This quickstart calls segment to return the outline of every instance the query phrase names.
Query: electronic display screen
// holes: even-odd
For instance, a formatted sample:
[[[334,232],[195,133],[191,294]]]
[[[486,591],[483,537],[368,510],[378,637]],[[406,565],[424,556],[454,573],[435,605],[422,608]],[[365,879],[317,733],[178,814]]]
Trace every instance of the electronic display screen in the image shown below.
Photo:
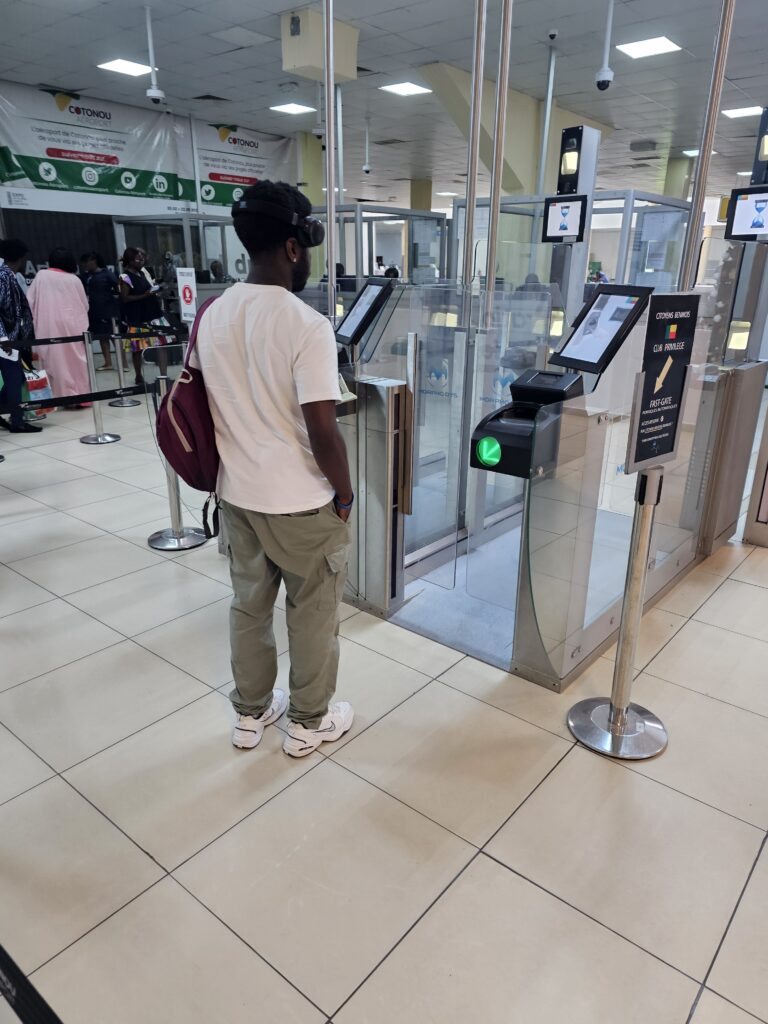
[[[725,237],[731,239],[754,240],[760,236],[768,236],[768,189],[764,185],[747,189],[738,189],[733,191],[730,203]]]
[[[545,200],[544,221],[542,240],[546,242],[556,242],[565,240],[574,241],[582,241],[586,216],[587,198],[583,196],[562,196],[560,197],[550,197]]]
[[[368,282],[357,296],[353,304],[337,328],[336,333],[338,340],[347,344],[355,344],[359,342],[381,306],[392,289],[392,280],[384,279],[380,282]]]
[[[576,320],[573,331],[560,351],[549,359],[552,364],[600,374],[611,360],[631,329],[639,319],[653,288],[624,286],[598,286],[591,300]]]

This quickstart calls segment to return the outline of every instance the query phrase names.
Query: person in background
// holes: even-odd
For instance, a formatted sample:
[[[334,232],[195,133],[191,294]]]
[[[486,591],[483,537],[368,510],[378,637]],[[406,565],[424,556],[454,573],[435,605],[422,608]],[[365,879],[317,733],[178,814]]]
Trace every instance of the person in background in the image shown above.
[[[84,288],[77,274],[77,262],[71,250],[56,248],[49,255],[49,268],[39,271],[29,289],[28,298],[34,321],[35,334],[39,339],[82,335],[88,328],[88,304]],[[54,396],[63,397],[89,393],[90,387],[84,344],[72,343],[39,347],[36,351],[39,364],[47,373]]]
[[[141,332],[162,318],[162,309],[157,298],[160,286],[152,283],[150,278],[144,273],[144,253],[135,247],[127,247],[121,260],[123,270],[119,278],[120,298],[124,320],[128,326],[128,334],[134,333],[136,337],[130,342],[136,384],[143,384],[142,361],[142,350],[157,346],[158,338]],[[167,361],[164,353],[158,355],[160,370],[164,374]]]
[[[42,431],[41,427],[25,421],[20,405],[25,380],[23,367],[19,354],[21,349],[27,349],[34,337],[33,317],[26,298],[17,281],[17,275],[26,261],[28,249],[24,243],[15,239],[0,240],[0,258],[3,262],[0,268],[0,347],[7,358],[0,358],[0,373],[2,377],[2,387],[0,391],[0,408],[10,414],[8,420],[0,418],[0,428],[15,433],[36,433]]]
[[[524,283],[516,288],[516,292],[544,292],[547,290],[545,286],[541,284],[539,277],[536,273],[529,273],[526,277]]]
[[[279,719],[288,705],[288,725],[283,750],[294,758],[308,755],[324,742],[338,740],[352,725],[354,713],[348,702],[331,703],[337,684],[339,607],[346,577],[350,534],[347,522],[354,500],[345,445],[336,421],[336,403],[340,398],[335,335],[327,319],[296,297],[309,279],[313,223],[311,202],[297,189],[287,184],[262,181],[248,188],[233,207],[234,228],[252,261],[247,283],[237,283],[211,304],[202,317],[192,363],[202,369],[221,462],[218,486],[227,538],[234,595],[229,619],[235,688],[230,697],[238,716],[232,739],[234,746],[251,749],[259,744],[265,728]],[[282,579],[286,586],[290,668],[290,705],[284,691],[275,687],[278,669],[272,613]]]
[[[89,307],[89,330],[96,335],[111,335],[114,330],[113,322],[120,319],[119,285],[116,276],[109,270],[100,254],[92,251],[81,256],[81,265],[85,267],[86,275],[85,286]],[[100,370],[113,370],[111,345],[108,339],[102,338],[100,342],[104,363]]]
[[[224,267],[222,262],[218,260],[213,260],[210,265],[211,283],[233,283],[233,278],[225,273]]]
[[[387,278],[394,279],[399,279],[399,269],[395,266],[390,266],[385,269],[383,276]]]

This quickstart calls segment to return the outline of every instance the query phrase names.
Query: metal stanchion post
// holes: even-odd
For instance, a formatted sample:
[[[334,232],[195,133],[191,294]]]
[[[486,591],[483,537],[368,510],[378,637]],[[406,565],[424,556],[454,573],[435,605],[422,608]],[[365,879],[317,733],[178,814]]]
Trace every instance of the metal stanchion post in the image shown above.
[[[147,544],[154,549],[167,551],[192,549],[206,543],[207,539],[203,530],[195,528],[185,528],[183,525],[179,482],[179,478],[167,460],[163,459],[166,472],[171,522],[171,527],[152,534],[148,539]],[[159,402],[167,395],[169,381],[167,376],[162,375],[157,378]]]
[[[113,319],[112,324],[115,355],[118,379],[118,387],[122,390],[125,386],[125,382],[123,362],[124,351],[120,342],[118,325],[116,320]],[[136,407],[141,404],[138,400],[125,396],[111,400],[108,404],[113,407],[127,408],[128,407]]]
[[[104,432],[102,415],[100,403],[94,399],[92,406],[94,421],[94,433],[80,438],[80,442],[86,444],[105,444],[117,442],[121,439],[120,435]],[[97,390],[97,386],[92,347],[92,338],[90,332],[84,332],[84,338],[85,350],[90,390],[94,394]]]
[[[665,727],[653,713],[631,701],[631,691],[634,674],[635,657],[642,617],[651,538],[655,511],[660,499],[663,477],[663,469],[652,469],[638,474],[635,510],[611,699],[594,698],[578,702],[568,714],[568,725],[573,735],[587,747],[600,753],[621,759],[642,760],[658,755],[666,748],[668,739]]]

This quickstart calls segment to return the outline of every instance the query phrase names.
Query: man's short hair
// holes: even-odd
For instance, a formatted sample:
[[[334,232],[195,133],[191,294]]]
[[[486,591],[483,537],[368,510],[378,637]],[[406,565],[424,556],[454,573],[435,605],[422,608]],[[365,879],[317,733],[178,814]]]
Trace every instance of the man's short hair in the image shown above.
[[[250,256],[273,251],[284,245],[287,240],[296,237],[296,228],[285,222],[260,212],[245,210],[235,210],[233,216],[235,232]],[[282,207],[291,213],[298,213],[301,218],[311,216],[312,207],[308,198],[295,187],[283,182],[273,182],[265,180],[247,188],[242,195],[242,201],[259,201]]]
[[[14,262],[26,256],[29,250],[26,244],[18,239],[5,239],[0,241],[0,257],[6,262]]]

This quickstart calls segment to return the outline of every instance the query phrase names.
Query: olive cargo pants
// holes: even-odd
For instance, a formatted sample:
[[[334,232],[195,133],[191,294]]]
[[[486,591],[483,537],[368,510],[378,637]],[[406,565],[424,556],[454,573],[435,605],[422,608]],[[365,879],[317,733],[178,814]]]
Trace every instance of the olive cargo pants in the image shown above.
[[[350,528],[337,516],[332,503],[317,510],[287,515],[272,515],[246,510],[222,501],[222,508],[234,595],[230,613],[231,662],[235,687],[229,698],[238,714],[258,716],[269,707],[277,674],[277,652],[273,629],[273,611],[281,580],[285,582],[290,665],[288,718],[309,727],[317,726],[325,714],[336,687],[339,652],[338,637],[339,608],[346,579],[350,538]]]

